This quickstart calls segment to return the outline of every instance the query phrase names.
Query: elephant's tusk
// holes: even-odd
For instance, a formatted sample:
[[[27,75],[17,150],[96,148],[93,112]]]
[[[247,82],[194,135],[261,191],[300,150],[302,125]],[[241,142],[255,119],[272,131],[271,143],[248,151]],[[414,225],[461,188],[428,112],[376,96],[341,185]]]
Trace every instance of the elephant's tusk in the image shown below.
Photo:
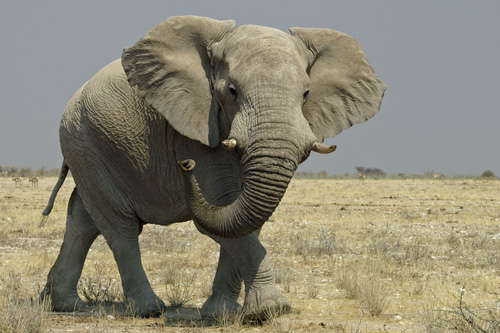
[[[315,142],[313,145],[312,150],[318,153],[325,154],[331,153],[335,151],[337,147],[337,145],[332,145],[328,146],[318,142]]]
[[[228,140],[223,140],[222,143],[221,143],[225,150],[231,150],[235,148],[237,144],[237,141],[234,139],[226,139]]]
[[[190,159],[186,159],[188,160],[179,161],[178,164],[182,170],[187,171],[185,172],[191,171],[193,170],[196,164],[194,160]]]

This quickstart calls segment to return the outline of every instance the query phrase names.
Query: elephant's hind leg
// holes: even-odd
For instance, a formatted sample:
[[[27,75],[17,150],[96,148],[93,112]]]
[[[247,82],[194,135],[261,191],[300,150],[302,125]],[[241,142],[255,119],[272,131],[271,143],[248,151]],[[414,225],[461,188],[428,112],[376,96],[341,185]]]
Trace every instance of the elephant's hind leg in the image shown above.
[[[149,317],[153,317],[161,315],[166,309],[166,305],[153,291],[143,268],[141,258],[139,244],[138,240],[139,230],[135,232],[131,229],[121,229],[121,232],[115,232],[103,231],[103,235],[112,251],[122,279],[122,284],[125,297],[130,303],[134,316]]]
[[[129,310],[133,316],[148,317],[157,316],[162,314],[166,308],[165,304],[154,292],[145,273],[142,263],[138,237],[142,230],[141,222],[131,213],[124,213],[125,209],[120,210],[116,210],[94,202],[96,209],[92,211],[92,215],[98,227],[111,250],[116,261],[122,282],[123,291],[125,297],[129,303]],[[104,195],[97,195],[93,198],[104,198]]]
[[[70,198],[68,206],[66,226],[63,243],[56,261],[49,273],[46,285],[40,296],[43,299],[50,298],[51,302],[51,306],[54,311],[69,312],[88,309],[88,305],[79,298],[77,291],[77,286],[88,251],[93,242],[100,233],[85,209],[75,187],[75,189]]]

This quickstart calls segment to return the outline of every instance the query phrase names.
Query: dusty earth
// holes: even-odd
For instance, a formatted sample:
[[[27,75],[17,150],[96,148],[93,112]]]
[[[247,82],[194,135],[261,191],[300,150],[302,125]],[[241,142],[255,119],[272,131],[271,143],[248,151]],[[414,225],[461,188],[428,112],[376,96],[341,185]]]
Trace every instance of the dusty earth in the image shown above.
[[[294,306],[294,313],[277,318],[271,315],[265,324],[245,323],[229,318],[202,320],[197,312],[209,294],[218,256],[218,245],[196,231],[191,222],[165,227],[146,225],[140,238],[144,266],[155,291],[165,302],[181,307],[171,307],[163,317],[147,319],[131,317],[121,293],[120,279],[111,253],[102,237],[97,238],[88,256],[79,287],[80,293],[96,302],[95,311],[86,313],[66,314],[48,312],[36,302],[32,302],[43,287],[48,272],[57,256],[63,238],[66,205],[74,184],[71,177],[65,182],[49,220],[43,227],[39,227],[41,215],[56,179],[43,177],[36,188],[26,181],[16,185],[11,178],[0,178],[0,313],[2,321],[0,332],[14,326],[8,320],[26,321],[23,327],[35,327],[42,332],[95,331],[109,332],[178,331],[271,331],[284,332],[307,331],[370,332],[399,331],[436,332],[473,330],[466,320],[472,318],[477,327],[491,329],[498,327],[500,306],[500,181],[495,179],[357,179],[293,180],[282,202],[271,219],[263,228],[261,238],[275,265],[276,281],[280,289]],[[28,313],[38,313],[33,320]]]

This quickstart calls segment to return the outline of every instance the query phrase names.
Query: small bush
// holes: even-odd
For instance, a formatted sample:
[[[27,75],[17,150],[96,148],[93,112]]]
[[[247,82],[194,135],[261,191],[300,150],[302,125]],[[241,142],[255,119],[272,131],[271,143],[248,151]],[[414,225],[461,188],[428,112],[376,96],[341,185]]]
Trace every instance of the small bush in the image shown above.
[[[105,305],[110,304],[114,302],[119,302],[123,301],[123,297],[120,289],[117,285],[115,280],[111,278],[106,279],[98,275],[94,275],[88,276],[82,278],[79,282],[77,289],[80,295],[81,295],[92,305]]]
[[[458,298],[458,305],[452,310],[453,317],[455,317],[472,331],[477,332],[500,332],[500,313],[498,309],[492,308],[485,312],[487,313],[481,313],[472,309],[465,303],[464,296],[466,292],[465,286],[460,289],[460,295]]]
[[[361,174],[376,177],[385,177],[386,173],[382,170],[378,168],[358,166],[354,168],[357,170],[358,174]]]
[[[458,305],[452,306],[450,310],[438,310],[430,308],[425,309],[424,315],[422,319],[426,326],[426,331],[431,332],[447,332],[451,331],[464,332],[500,332],[500,313],[498,308],[492,307],[486,310],[479,311],[472,309],[466,304],[465,299],[466,290],[464,286],[460,290],[460,294],[457,298]]]
[[[124,296],[121,287],[115,279],[106,276],[103,271],[103,266],[98,264],[97,262],[93,262],[93,273],[82,276],[77,286],[78,293],[82,296],[92,305],[108,305],[114,302],[124,302]]]
[[[169,281],[165,281],[166,287],[166,296],[172,307],[179,308],[183,306],[193,299],[194,295],[194,283],[196,279],[196,274],[189,274],[183,275],[179,273],[175,273],[175,277],[170,276]]]
[[[483,172],[482,177],[487,178],[494,178],[495,176],[495,175],[491,170],[487,170]]]

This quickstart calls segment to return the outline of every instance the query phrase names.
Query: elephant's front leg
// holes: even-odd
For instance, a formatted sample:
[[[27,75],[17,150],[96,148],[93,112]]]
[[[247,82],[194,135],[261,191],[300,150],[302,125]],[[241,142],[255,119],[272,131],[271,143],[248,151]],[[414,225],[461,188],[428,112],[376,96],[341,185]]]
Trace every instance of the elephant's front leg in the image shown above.
[[[221,245],[219,260],[216,273],[212,287],[212,294],[206,301],[202,307],[201,314],[204,317],[210,317],[221,318],[229,314],[239,313],[242,309],[238,301],[243,281],[238,267],[234,260],[225,249]]]
[[[290,311],[291,306],[287,299],[280,293],[275,283],[273,269],[267,252],[261,243],[258,238],[258,231],[241,238],[230,239],[224,238],[214,238],[234,261],[231,270],[225,273],[225,286],[231,285],[234,276],[240,275],[245,285],[245,299],[243,307],[243,313],[246,319],[250,320],[255,319],[264,319],[271,313],[275,313],[282,314]],[[219,281],[216,274],[216,279],[214,282],[214,290],[219,290],[224,284]]]

